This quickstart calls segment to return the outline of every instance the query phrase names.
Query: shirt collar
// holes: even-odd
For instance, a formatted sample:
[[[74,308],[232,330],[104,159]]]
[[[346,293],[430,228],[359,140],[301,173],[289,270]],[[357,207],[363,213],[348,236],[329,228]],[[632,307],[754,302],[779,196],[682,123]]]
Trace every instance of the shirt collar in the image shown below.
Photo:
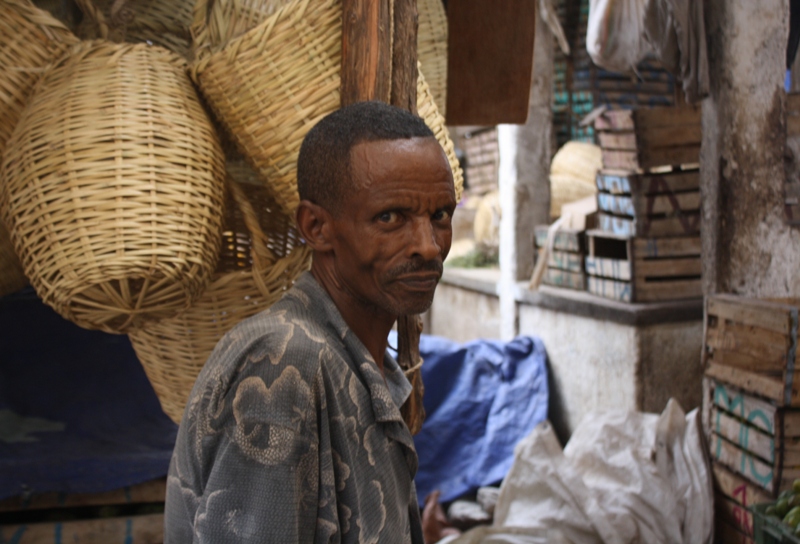
[[[345,346],[370,393],[375,419],[380,422],[395,421],[403,421],[399,409],[410,395],[413,388],[395,359],[387,352],[384,356],[384,376],[379,372],[377,364],[363,343],[347,325],[329,294],[316,280],[310,272],[305,272],[296,281],[293,289],[298,290],[310,299],[310,304],[321,309],[325,315],[325,322],[332,327]]]

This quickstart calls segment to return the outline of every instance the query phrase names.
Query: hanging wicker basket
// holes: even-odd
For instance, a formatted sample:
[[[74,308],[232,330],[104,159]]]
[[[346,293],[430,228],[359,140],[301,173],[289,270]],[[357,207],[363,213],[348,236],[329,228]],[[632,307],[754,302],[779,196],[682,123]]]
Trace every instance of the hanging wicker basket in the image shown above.
[[[241,179],[251,175],[240,163],[230,166],[229,184],[233,201],[227,207],[222,249],[219,266],[203,296],[177,317],[146,325],[129,333],[134,348],[161,402],[163,410],[176,422],[180,421],[190,392],[196,378],[219,339],[237,323],[265,309],[278,300],[289,286],[310,265],[310,250],[301,242],[291,219],[280,211],[263,186],[240,184],[230,179]]]
[[[296,161],[304,135],[322,118],[340,107],[341,33],[341,3],[337,0],[292,0],[253,29],[229,41],[217,51],[212,48],[197,48],[191,73],[214,111],[235,140],[236,145],[272,190],[278,204],[289,214],[293,214],[299,201],[296,186]],[[429,93],[424,97],[418,96],[418,109],[425,110],[432,106],[432,98]],[[199,0],[197,10],[203,13],[210,0]],[[199,33],[203,23],[196,18],[193,29]],[[431,101],[431,106],[420,107],[420,99]],[[450,164],[457,164],[453,155]]]
[[[192,21],[193,2],[186,0],[75,0],[84,15],[83,20],[78,30],[79,35],[85,39],[107,39],[114,42],[147,43],[162,46],[186,58],[190,58],[191,48],[190,26]]]
[[[45,66],[60,56],[71,46],[78,43],[78,39],[59,21],[43,10],[38,9],[30,0],[3,0],[0,4],[0,91],[0,156],[2,156],[5,145],[14,128],[34,86]]]
[[[427,82],[441,114],[446,118],[447,62],[448,23],[445,9],[442,0],[421,0],[417,2],[419,17],[419,22],[417,38],[417,50],[418,58],[425,72]]]
[[[40,297],[65,317],[86,328],[120,333],[146,320],[170,317],[186,307],[201,294],[216,266],[221,235],[224,163],[219,139],[184,70],[184,63],[178,56],[162,48],[145,44],[116,44],[100,41],[79,43],[44,74],[7,145],[0,188],[0,209],[23,267]]]

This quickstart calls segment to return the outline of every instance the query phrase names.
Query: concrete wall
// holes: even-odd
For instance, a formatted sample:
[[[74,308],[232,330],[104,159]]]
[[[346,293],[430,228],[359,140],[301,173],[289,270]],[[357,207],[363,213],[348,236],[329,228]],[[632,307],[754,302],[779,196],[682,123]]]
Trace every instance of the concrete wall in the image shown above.
[[[799,296],[800,290],[800,233],[785,223],[783,205],[785,126],[785,97],[783,87],[790,4],[785,0],[706,0],[705,8],[708,42],[711,96],[703,102],[703,141],[701,155],[701,172],[704,214],[703,220],[704,288],[706,293],[733,292],[749,296]]]
[[[500,317],[499,300],[496,296],[488,295],[482,292],[463,288],[441,282],[437,288],[433,303],[425,319],[430,324],[423,332],[448,338],[458,342],[464,342],[481,338],[491,338],[495,339],[500,337]]]

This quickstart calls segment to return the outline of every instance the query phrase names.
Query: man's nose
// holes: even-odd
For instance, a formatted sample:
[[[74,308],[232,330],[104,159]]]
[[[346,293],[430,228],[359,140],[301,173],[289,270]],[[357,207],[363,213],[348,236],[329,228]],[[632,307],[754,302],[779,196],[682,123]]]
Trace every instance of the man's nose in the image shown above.
[[[418,255],[427,261],[432,260],[439,256],[441,252],[441,247],[437,240],[434,227],[428,219],[415,221],[412,234],[413,238],[411,243],[412,257]]]

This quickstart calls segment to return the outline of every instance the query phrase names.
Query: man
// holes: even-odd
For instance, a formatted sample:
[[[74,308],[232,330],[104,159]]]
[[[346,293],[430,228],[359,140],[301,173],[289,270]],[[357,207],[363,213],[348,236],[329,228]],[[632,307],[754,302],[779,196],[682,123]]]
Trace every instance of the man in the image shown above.
[[[451,243],[451,216],[456,205],[452,173],[442,148],[420,118],[382,103],[364,102],[343,108],[320,121],[305,137],[298,160],[298,185],[301,201],[297,214],[298,229],[314,253],[312,267],[279,302],[266,311],[238,325],[220,341],[196,382],[183,417],[169,473],[166,507],[165,543],[290,543],[297,542],[422,543],[421,523],[413,478],[418,464],[413,440],[398,411],[412,389],[398,364],[386,353],[388,333],[399,315],[420,313],[429,307]]]

